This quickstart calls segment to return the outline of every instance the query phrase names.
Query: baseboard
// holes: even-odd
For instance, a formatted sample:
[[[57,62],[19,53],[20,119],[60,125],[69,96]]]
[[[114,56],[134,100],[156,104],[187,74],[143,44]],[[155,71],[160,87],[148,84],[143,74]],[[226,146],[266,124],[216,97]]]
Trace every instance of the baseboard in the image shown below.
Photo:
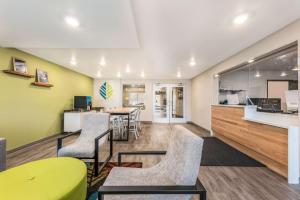
[[[150,121],[141,121],[142,123],[147,124],[152,124],[154,122]]]
[[[11,154],[21,150],[25,149],[34,145],[38,143],[40,143],[50,139],[56,137],[62,133],[60,133],[58,134],[53,135],[40,139],[35,141],[21,146],[10,150],[6,151],[7,154]]]
[[[211,133],[211,131],[205,128],[200,126],[192,121],[187,121],[188,124],[191,124],[198,127],[199,128],[200,128],[210,133]]]

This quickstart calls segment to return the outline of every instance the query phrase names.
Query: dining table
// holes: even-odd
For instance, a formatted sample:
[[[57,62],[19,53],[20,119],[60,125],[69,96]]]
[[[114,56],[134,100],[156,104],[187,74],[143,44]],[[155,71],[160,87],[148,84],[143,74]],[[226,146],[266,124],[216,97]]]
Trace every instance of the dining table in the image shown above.
[[[130,129],[129,131],[130,121],[130,115],[138,109],[139,108],[127,107],[121,107],[117,108],[112,108],[105,110],[105,112],[110,114],[111,115],[116,115],[120,116],[118,115],[126,116],[127,114],[127,124],[128,126],[127,125],[126,137],[124,138],[113,139],[113,141],[128,141],[129,139],[129,133]]]

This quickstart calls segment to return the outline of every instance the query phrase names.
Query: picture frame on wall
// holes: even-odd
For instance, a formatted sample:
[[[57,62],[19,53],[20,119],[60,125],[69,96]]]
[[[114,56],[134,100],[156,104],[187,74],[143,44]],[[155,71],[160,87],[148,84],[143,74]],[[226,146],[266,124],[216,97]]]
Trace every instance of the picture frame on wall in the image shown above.
[[[25,60],[14,57],[12,59],[13,65],[13,69],[14,71],[19,73],[28,74],[28,71],[27,67],[26,62]]]
[[[48,78],[48,74],[47,72],[43,70],[37,69],[36,72],[37,82],[42,83],[47,83],[49,82]]]

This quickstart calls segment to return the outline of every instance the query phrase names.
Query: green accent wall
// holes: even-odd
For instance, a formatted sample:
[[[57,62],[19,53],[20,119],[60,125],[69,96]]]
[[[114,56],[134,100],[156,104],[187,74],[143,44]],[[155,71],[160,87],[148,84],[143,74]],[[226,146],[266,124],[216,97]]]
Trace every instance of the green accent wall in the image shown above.
[[[63,110],[73,108],[73,97],[77,95],[88,96],[92,96],[93,88],[93,79],[89,77],[29,54],[13,48],[0,48],[0,132],[0,136],[7,139],[8,150],[13,149],[55,134],[61,133],[63,129]],[[40,87],[31,85],[35,78],[25,78],[4,73],[2,71],[11,67],[11,62],[12,56],[25,60],[27,64],[29,74],[34,75],[37,68],[48,72],[49,82],[55,86],[51,88]]]

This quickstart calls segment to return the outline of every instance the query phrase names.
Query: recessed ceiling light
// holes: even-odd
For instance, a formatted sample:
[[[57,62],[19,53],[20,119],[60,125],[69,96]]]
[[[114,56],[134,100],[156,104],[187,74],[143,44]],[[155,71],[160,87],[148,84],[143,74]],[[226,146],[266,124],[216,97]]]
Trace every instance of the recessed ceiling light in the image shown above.
[[[77,18],[70,16],[66,16],[64,19],[67,24],[72,27],[75,28],[79,26],[79,22]]]
[[[130,65],[128,63],[126,66],[126,72],[129,73],[130,73]]]
[[[287,57],[287,55],[282,55],[278,58],[281,59],[283,59]]]
[[[98,71],[97,73],[97,77],[102,77],[101,71]]]
[[[141,73],[141,77],[144,78],[145,76],[145,74],[143,70]]]
[[[215,78],[219,77],[219,74],[215,74],[214,76]]]
[[[117,74],[118,79],[119,78],[121,77],[121,73],[119,71]]]
[[[283,72],[279,75],[282,77],[289,75],[285,72]]]
[[[252,59],[251,59],[247,62],[250,63],[252,63],[256,60]]]
[[[257,78],[261,77],[261,74],[258,72],[256,72],[255,77]]]
[[[177,78],[180,78],[181,77],[181,73],[179,72],[177,72]]]
[[[192,57],[190,60],[189,66],[190,65],[191,66],[195,66],[196,64],[195,58]]]
[[[76,60],[71,60],[70,63],[72,66],[76,66],[77,64]]]
[[[102,57],[100,61],[100,65],[102,66],[106,66],[106,61],[104,57]]]
[[[241,14],[237,16],[236,16],[233,21],[234,24],[239,25],[243,24],[244,23],[248,20],[248,14]]]
[[[299,71],[299,68],[297,66],[292,69],[294,71]]]

